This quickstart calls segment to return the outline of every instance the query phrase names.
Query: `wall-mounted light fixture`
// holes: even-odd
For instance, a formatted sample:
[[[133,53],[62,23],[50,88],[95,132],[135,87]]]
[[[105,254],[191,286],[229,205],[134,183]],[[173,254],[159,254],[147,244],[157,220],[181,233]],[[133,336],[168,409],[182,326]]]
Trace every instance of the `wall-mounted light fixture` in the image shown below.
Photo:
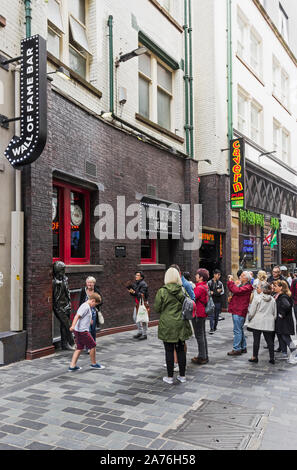
[[[135,57],[137,57],[146,53],[148,49],[146,47],[142,46],[128,53],[121,55],[120,56],[115,62],[115,66],[118,67],[121,62],[124,62],[129,60]]]
[[[208,159],[204,159],[202,160],[198,160],[198,163],[203,162],[205,162],[209,164],[210,165],[213,163]]]
[[[47,75],[55,74],[56,73],[61,77],[66,80],[70,80],[71,79],[70,74],[68,70],[61,66],[56,70],[57,71],[47,73]]]

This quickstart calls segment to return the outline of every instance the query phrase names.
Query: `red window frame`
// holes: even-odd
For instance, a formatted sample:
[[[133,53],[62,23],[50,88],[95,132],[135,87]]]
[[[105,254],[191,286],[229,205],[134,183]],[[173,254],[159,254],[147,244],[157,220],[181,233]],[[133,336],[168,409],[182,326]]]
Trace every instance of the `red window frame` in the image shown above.
[[[156,264],[157,260],[157,240],[155,239],[151,239],[149,240],[150,242],[151,254],[150,258],[141,258],[141,264]]]
[[[58,188],[59,208],[59,239],[60,257],[53,257],[53,262],[58,261],[63,261],[66,265],[77,264],[90,264],[90,194],[88,190],[63,182],[54,180],[52,186]],[[71,258],[71,251],[71,192],[75,192],[83,194],[85,203],[84,211],[85,223],[85,257],[81,258]]]

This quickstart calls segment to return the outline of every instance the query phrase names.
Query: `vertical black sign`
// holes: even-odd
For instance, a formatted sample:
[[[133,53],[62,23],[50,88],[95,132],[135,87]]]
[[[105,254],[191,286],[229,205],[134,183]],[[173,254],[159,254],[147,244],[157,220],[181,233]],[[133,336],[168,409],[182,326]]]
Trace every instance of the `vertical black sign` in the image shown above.
[[[21,133],[20,137],[14,136],[5,151],[5,155],[9,162],[15,167],[25,166],[34,162],[41,154],[46,143],[47,133],[47,98],[46,53],[46,42],[39,34],[28,38],[21,40],[21,56],[20,95],[21,119],[20,121]]]
[[[245,148],[245,143],[243,138],[238,138],[230,141],[230,181],[231,203],[231,209],[245,209]]]

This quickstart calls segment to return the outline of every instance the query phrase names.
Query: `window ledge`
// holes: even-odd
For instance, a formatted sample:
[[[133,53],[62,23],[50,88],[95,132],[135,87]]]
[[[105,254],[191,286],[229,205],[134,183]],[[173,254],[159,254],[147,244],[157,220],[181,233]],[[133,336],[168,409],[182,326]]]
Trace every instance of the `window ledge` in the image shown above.
[[[80,84],[82,86],[92,93],[100,99],[102,96],[102,92],[100,91],[95,87],[78,74],[58,59],[49,52],[47,52],[47,57],[48,61],[58,67],[62,67],[64,68],[70,73],[70,77]]]
[[[148,126],[154,129],[158,132],[167,136],[183,144],[184,143],[184,139],[182,137],[178,136],[172,132],[166,129],[151,121],[145,117],[137,113],[135,114],[135,118]]]
[[[166,270],[166,265],[164,264],[140,264],[136,266],[138,267],[137,268],[142,270],[143,271],[155,271],[159,270],[162,271]]]
[[[281,101],[273,92],[272,94],[273,98],[282,106],[285,111],[287,111],[288,114],[292,116],[292,114],[287,108]]]
[[[242,59],[237,53],[236,56],[238,59],[249,71],[261,84],[264,88],[265,87],[265,83],[262,80],[252,68],[246,63],[244,59]]]
[[[66,265],[66,273],[72,273],[70,274],[77,273],[86,273],[103,272],[104,270],[104,265]]]

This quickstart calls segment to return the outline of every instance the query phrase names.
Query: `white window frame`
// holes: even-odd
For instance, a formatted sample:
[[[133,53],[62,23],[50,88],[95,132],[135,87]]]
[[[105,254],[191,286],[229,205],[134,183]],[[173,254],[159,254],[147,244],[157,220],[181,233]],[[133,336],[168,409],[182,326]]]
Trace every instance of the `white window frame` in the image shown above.
[[[262,67],[263,63],[262,56],[262,39],[254,28],[251,28],[250,32],[250,36],[249,40],[250,44],[250,56],[249,63],[251,67],[256,73],[258,76],[262,76]],[[257,54],[256,59],[252,54],[252,41],[255,40],[256,44],[256,52]],[[253,59],[255,62],[255,64],[253,64]]]
[[[174,127],[173,117],[174,101],[174,71],[169,67],[155,55],[152,52],[148,51],[151,61],[151,77],[147,76],[147,75],[138,69],[138,76],[146,80],[149,84],[149,120],[159,125],[158,122],[158,89],[170,97],[170,114],[169,119],[170,123],[169,128],[165,128],[170,131],[173,131]],[[158,64],[159,64],[166,69],[171,73],[172,81],[172,91],[170,92],[160,85],[158,83],[158,77],[157,72],[158,68]]]
[[[248,96],[242,89],[238,89],[237,100],[237,106],[238,126],[238,130],[244,134],[248,134],[249,123],[248,116],[249,100]],[[244,115],[239,114],[239,98],[242,100],[244,108]]]
[[[263,108],[256,100],[252,99],[250,105],[250,136],[253,141],[259,144],[263,144]],[[256,109],[257,121],[257,126],[255,127],[252,121],[252,111]]]
[[[289,165],[290,163],[290,133],[284,128],[282,128],[282,133],[281,137],[282,145],[282,161],[287,164]],[[287,139],[285,140],[286,144],[284,143],[284,139]]]
[[[240,58],[244,60],[247,60],[247,54],[248,56],[247,47],[247,43],[248,25],[248,21],[240,10],[238,10],[237,13],[237,53]]]

